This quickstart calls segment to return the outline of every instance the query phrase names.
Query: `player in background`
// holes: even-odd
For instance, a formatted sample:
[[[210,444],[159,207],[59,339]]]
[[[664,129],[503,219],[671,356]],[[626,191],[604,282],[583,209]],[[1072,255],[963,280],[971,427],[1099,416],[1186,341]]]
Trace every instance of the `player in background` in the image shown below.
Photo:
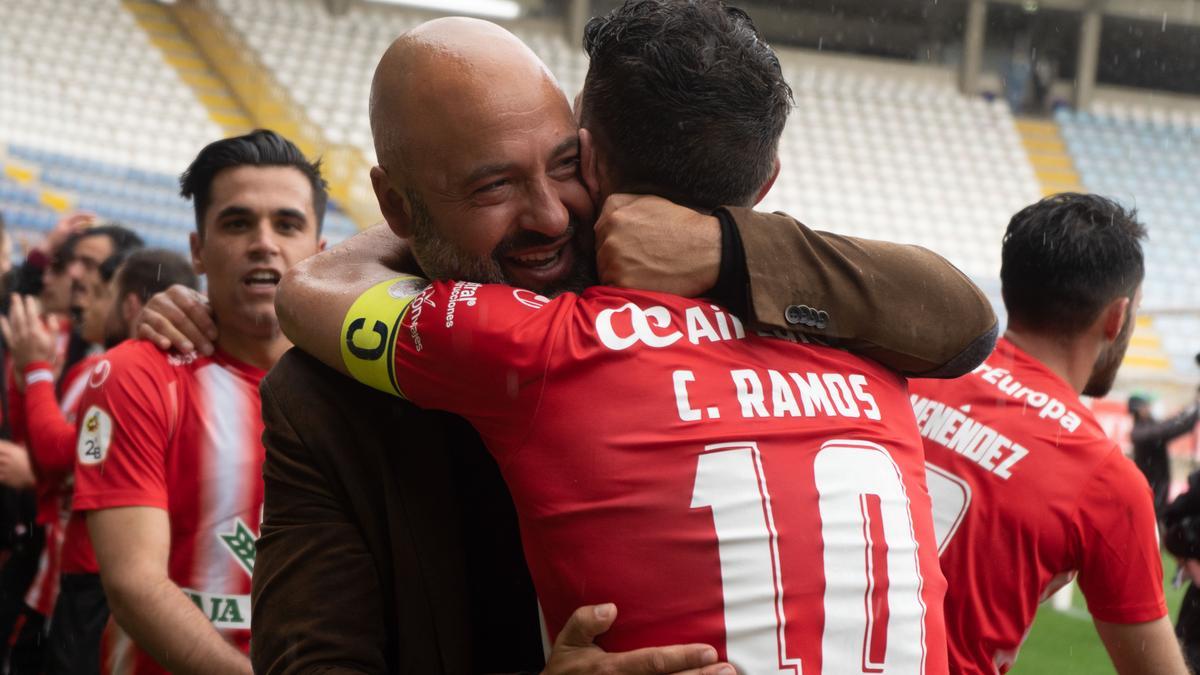
[[[59,591],[60,561],[66,524],[62,507],[62,486],[72,469],[51,455],[39,453],[46,445],[35,447],[33,435],[41,431],[26,416],[28,406],[24,395],[31,355],[23,344],[10,344],[9,421],[14,440],[26,444],[36,476],[35,487],[38,504],[38,523],[44,528],[45,538],[37,573],[25,597],[27,608],[24,620],[12,642],[10,669],[15,672],[41,671],[46,657],[46,635]],[[71,314],[77,314],[91,289],[105,283],[101,269],[106,261],[121,257],[143,244],[141,238],[129,229],[111,223],[78,230],[57,248],[57,285],[45,287],[52,302],[59,303],[58,293],[65,289]],[[14,296],[10,300],[10,317],[24,325],[44,314],[50,315],[47,352],[37,352],[40,362],[34,380],[46,382],[53,391],[58,384],[65,405],[77,399],[90,364],[88,353],[94,348],[77,323],[60,319],[59,312],[49,313],[31,296]],[[50,405],[57,408],[52,392]],[[65,370],[67,378],[58,377]]]
[[[83,397],[78,436],[74,508],[85,513],[109,606],[120,629],[107,637],[103,668],[108,672],[249,673],[249,590],[262,501],[262,458],[259,380],[290,345],[279,330],[273,310],[276,285],[286,269],[323,248],[320,231],[327,198],[318,166],[308,161],[292,143],[271,131],[261,131],[215,142],[204,148],[180,179],[183,197],[193,198],[198,230],[190,236],[193,269],[207,276],[209,299],[222,330],[214,356],[166,354],[145,341],[129,341],[109,351]]]
[[[17,312],[16,305],[5,335],[19,361],[24,361],[25,394],[24,401],[31,450],[39,470],[60,478],[57,487],[58,515],[64,532],[59,567],[61,574],[58,597],[51,620],[45,672],[52,675],[99,673],[100,639],[109,614],[83,514],[71,510],[78,404],[92,374],[92,367],[103,358],[99,354],[88,357],[68,373],[61,402],[56,401],[53,383],[49,376],[54,332],[31,311]],[[100,277],[79,300],[80,330],[83,339],[110,349],[130,337],[132,320],[148,297],[176,283],[196,289],[198,281],[187,260],[173,252],[160,249],[141,249],[127,255],[114,254],[99,267]]]
[[[866,666],[894,673],[946,673],[941,579],[924,481],[923,456],[902,377],[873,362],[838,350],[752,334],[734,317],[709,301],[599,287],[550,299],[512,286],[399,279],[383,263],[396,246],[393,234],[378,227],[297,269],[280,293],[281,323],[299,346],[366,383],[425,406],[461,414],[476,426],[498,461],[515,499],[527,556],[550,631],[555,633],[577,604],[613,599],[623,617],[599,642],[615,650],[689,641],[710,643],[742,672],[841,673]],[[598,203],[614,191],[649,191],[710,211],[725,203],[749,207],[766,193],[778,170],[776,148],[790,101],[777,61],[745,14],[716,3],[633,2],[588,25],[586,44],[593,61],[583,95],[583,126],[599,140],[578,155]],[[513,71],[535,81],[488,101],[505,125],[542,131],[547,142],[534,155],[562,173],[546,183],[518,180],[504,164],[440,172],[415,170],[403,157],[425,156],[445,139],[422,128],[397,140],[405,155],[384,153],[372,176],[383,212],[396,233],[410,238],[417,259],[428,274],[493,281],[510,277],[524,284],[571,264],[571,221],[555,216],[548,193],[572,178],[577,157],[568,124],[529,120],[526,110],[568,104],[531,52],[503,30],[480,21],[444,20],[426,23],[395,42],[377,72],[372,121],[417,105],[461,130],[478,127],[477,111],[448,103],[474,99]],[[547,208],[531,214],[526,231],[494,233],[493,252],[464,246],[474,210],[502,204],[517,191],[543,197]],[[649,139],[673,127],[738,147],[736,161],[708,156],[709,176],[689,169],[696,146]],[[454,77],[430,78],[426,74],[441,58],[473,64]],[[639,111],[634,129],[620,129],[612,108]],[[443,184],[466,193],[461,205],[441,192]],[[736,82],[743,100],[729,101],[727,85]],[[662,99],[634,101],[649,87]]]
[[[1098,195],[1060,194],[1027,207],[1012,218],[1003,241],[1001,280],[1009,327],[991,357],[968,376],[949,381],[913,380],[912,401],[925,446],[943,569],[949,584],[945,613],[953,672],[999,674],[1009,670],[1033,621],[1038,603],[1076,576],[1097,630],[1119,674],[1183,675],[1186,671],[1168,618],[1152,497],[1145,478],[1100,427],[1078,396],[1103,396],[1110,390],[1132,334],[1144,273],[1141,243],[1146,231],[1132,213]]]

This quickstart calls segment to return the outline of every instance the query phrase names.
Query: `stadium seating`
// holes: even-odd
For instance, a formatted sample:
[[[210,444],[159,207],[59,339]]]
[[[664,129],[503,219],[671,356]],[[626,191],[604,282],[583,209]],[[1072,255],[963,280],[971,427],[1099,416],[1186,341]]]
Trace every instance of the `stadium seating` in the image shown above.
[[[153,46],[118,0],[41,0],[37,2],[0,2],[0,91],[4,91],[4,104],[0,106],[0,141],[39,148],[78,158],[161,172],[176,172],[206,143],[222,133],[208,117],[191,92]]]
[[[1191,309],[1191,314],[1162,314],[1155,317],[1155,325],[1162,333],[1164,346],[1177,372],[1191,372],[1193,358],[1200,346],[1195,340],[1200,334],[1200,318],[1195,311],[1200,305],[1200,265],[1195,264],[1200,245],[1200,194],[1194,184],[1200,172],[1200,114],[1186,114],[1148,106],[1101,103],[1091,113],[1060,109],[1055,115],[1082,179],[1088,190],[1114,198],[1137,210],[1150,231],[1145,249],[1147,268],[1143,305],[1148,309]]]
[[[1037,198],[1037,186],[1008,109],[1003,102],[961,97],[948,81],[907,80],[808,64],[803,54],[783,52],[780,56],[797,102],[781,143],[781,177],[763,205],[792,213],[811,226],[847,234],[917,243],[941,253],[978,281],[991,280],[999,274],[999,241],[1011,213]]]

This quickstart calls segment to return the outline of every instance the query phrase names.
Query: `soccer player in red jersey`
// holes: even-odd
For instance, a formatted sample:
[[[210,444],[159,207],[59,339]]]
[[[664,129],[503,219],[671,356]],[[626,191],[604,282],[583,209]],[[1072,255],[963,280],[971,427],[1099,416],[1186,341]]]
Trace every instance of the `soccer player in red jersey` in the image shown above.
[[[317,166],[307,161],[292,143],[272,132],[260,130],[244,136],[218,141],[204,148],[181,178],[182,195],[194,199],[198,231],[191,235],[192,263],[197,273],[206,274],[210,302],[222,330],[214,356],[166,354],[146,341],[131,341],[112,349],[98,367],[83,398],[77,447],[75,510],[85,511],[104,587],[115,620],[134,645],[115,632],[108,641],[104,667],[108,672],[249,673],[249,593],[262,499],[259,379],[290,345],[278,329],[273,306],[276,285],[287,268],[321,249],[320,227],[327,197]]]
[[[50,630],[50,618],[59,596],[60,569],[69,509],[69,493],[72,468],[73,444],[61,442],[71,432],[62,415],[72,415],[95,360],[79,351],[69,349],[70,344],[85,348],[99,343],[103,322],[89,326],[79,323],[76,337],[70,324],[49,313],[49,325],[42,324],[43,307],[31,297],[12,296],[10,316],[0,320],[12,360],[9,400],[10,423],[15,439],[26,444],[36,476],[35,488],[38,502],[37,522],[45,528],[45,542],[36,574],[24,601],[31,611],[20,634],[14,642],[13,663],[34,659],[41,669],[47,644],[46,635],[28,636],[35,624]],[[61,302],[57,291],[66,291],[66,303],[77,310],[85,306],[92,291],[107,284],[103,270],[105,262],[115,261],[143,243],[134,232],[118,225],[108,224],[75,232],[59,247],[58,282],[63,288],[44,294],[54,304]],[[62,401],[56,400],[56,384],[64,362],[73,356],[79,360],[68,364],[61,390]],[[58,424],[46,424],[49,418]]]
[[[49,675],[99,673],[100,638],[109,614],[83,513],[71,511],[77,416],[81,397],[93,375],[93,368],[103,357],[91,355],[67,373],[61,402],[56,402],[49,355],[53,352],[54,334],[26,308],[23,312],[15,302],[7,342],[20,361],[27,362],[23,370],[26,387],[23,398],[29,445],[39,471],[39,482],[54,478],[52,485],[54,515],[63,534],[58,564],[52,572],[59,591],[52,611],[45,669]],[[176,283],[195,289],[198,281],[188,262],[176,253],[159,249],[143,249],[128,254],[117,252],[99,266],[99,275],[73,302],[80,310],[79,332],[85,341],[111,348],[130,337],[132,321],[148,297]]]
[[[552,634],[578,604],[612,600],[621,608],[621,619],[599,642],[609,650],[698,640],[712,645],[743,673],[947,672],[941,610],[944,582],[938,566],[921,450],[903,377],[872,362],[834,349],[754,334],[718,305],[663,294],[596,287],[552,299],[513,286],[398,278],[378,261],[396,244],[392,233],[378,227],[308,265],[280,292],[281,322],[300,347],[371,385],[426,406],[462,414],[481,432],[513,491],[529,565]],[[753,203],[766,192],[777,170],[775,148],[789,101],[777,62],[745,15],[716,3],[677,3],[633,2],[589,26],[587,41],[592,64],[583,98],[583,126],[596,135],[595,156],[586,145],[579,157],[598,198],[623,188],[657,192],[699,207]],[[482,282],[511,277],[526,284],[570,264],[569,227],[549,217],[523,224],[539,232],[494,230],[490,252],[471,215],[503,203],[509,190],[547,196],[559,186],[518,180],[503,162],[425,174],[392,167],[385,165],[372,173],[388,224],[410,239],[421,267],[436,278],[465,273]],[[540,70],[529,89],[490,99],[503,129],[534,125],[529,116],[553,85],[533,56],[518,64],[485,59],[473,45],[495,40],[494,28],[466,22],[430,22],[395,43],[389,57],[415,63],[444,54],[474,65],[438,82],[427,105],[453,101],[459,134],[477,126],[459,102],[475,100],[475,89],[515,66]],[[689,169],[692,156],[670,138],[642,145],[636,128],[618,131],[611,108],[633,111],[655,136],[697,123],[695,143],[729,137],[746,154],[707,177]],[[576,155],[570,126],[541,117],[539,159],[572,179]],[[627,86],[643,76],[649,35],[656,45],[655,93],[685,109],[632,104]],[[722,81],[739,83],[747,99],[723,106],[713,91]],[[610,142],[676,170],[642,171]],[[441,139],[413,134],[400,141],[419,154]],[[483,145],[479,159],[496,151]]]
[[[913,380],[912,401],[925,446],[943,569],[947,578],[946,619],[952,671],[963,673],[1004,673],[1012,665],[1034,619],[1037,604],[1076,577],[1096,627],[1119,673],[1173,674],[1186,672],[1166,611],[1155,515],[1147,481],[1106,435],[1078,395],[1102,396],[1110,390],[1132,333],[1144,271],[1141,243],[1145,230],[1132,213],[1097,195],[1061,194],[1033,204],[1012,217],[1003,242],[1001,288],[1009,317],[1007,332],[990,358],[970,375],[954,380]]]

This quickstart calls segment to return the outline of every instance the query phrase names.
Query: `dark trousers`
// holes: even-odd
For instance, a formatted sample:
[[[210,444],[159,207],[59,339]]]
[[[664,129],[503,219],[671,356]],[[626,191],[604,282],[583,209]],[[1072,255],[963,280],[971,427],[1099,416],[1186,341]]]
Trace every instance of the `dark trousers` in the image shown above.
[[[109,617],[109,609],[99,576],[95,574],[62,574],[60,592],[55,606],[50,631],[46,671],[47,675],[98,675],[100,671],[100,653],[102,636]]]
[[[25,605],[17,619],[10,639],[8,657],[5,671],[6,675],[41,675],[44,671],[47,642],[47,617]]]

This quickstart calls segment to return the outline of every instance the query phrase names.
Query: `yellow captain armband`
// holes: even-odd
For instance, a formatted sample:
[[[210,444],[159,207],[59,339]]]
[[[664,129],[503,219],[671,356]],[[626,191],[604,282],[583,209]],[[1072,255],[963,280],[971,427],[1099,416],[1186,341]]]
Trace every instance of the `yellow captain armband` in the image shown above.
[[[400,325],[412,302],[430,283],[425,279],[410,275],[402,275],[372,287],[357,298],[347,313],[343,323],[341,349],[343,360],[349,373],[358,381],[390,394],[404,396],[396,381],[394,366],[394,349]]]

